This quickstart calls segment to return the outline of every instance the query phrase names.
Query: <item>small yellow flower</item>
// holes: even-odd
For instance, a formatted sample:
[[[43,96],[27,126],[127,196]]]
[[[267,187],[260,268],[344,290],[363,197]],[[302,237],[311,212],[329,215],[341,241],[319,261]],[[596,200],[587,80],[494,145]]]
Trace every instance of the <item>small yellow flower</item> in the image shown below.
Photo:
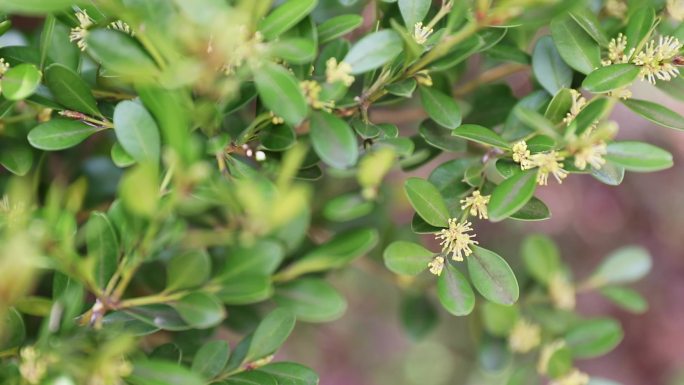
[[[541,342],[541,327],[538,325],[521,318],[516,323],[511,330],[508,339],[508,344],[511,351],[519,353],[526,353],[537,347]]]
[[[537,364],[537,372],[542,375],[547,374],[548,368],[548,364],[551,358],[555,352],[565,347],[565,341],[561,340],[557,340],[543,346],[541,350]]]
[[[490,200],[490,195],[483,196],[479,190],[475,190],[472,195],[460,200],[462,210],[470,209],[470,215],[477,216],[481,219],[488,219],[487,205]]]
[[[579,151],[575,153],[575,159],[574,163],[576,167],[582,170],[586,169],[589,164],[592,168],[597,170],[601,168],[607,161],[602,157],[607,154],[607,146],[605,142],[601,141],[601,142],[584,146]]]
[[[424,27],[422,23],[423,22],[419,22],[414,25],[414,30],[413,37],[416,42],[421,45],[425,43],[430,35],[432,34],[433,30],[433,29],[426,26]]]
[[[428,70],[421,70],[415,74],[415,80],[416,80],[418,84],[428,87],[431,87],[433,84],[433,82]]]
[[[610,97],[611,96],[626,100],[631,98],[633,94],[632,93],[628,86],[626,86],[614,90],[607,93]]]
[[[609,44],[608,49],[608,58],[602,61],[602,65],[607,66],[607,65],[623,63],[628,63],[630,58],[634,52],[634,48],[627,54],[624,52],[627,46],[627,40],[626,36],[621,33],[616,38],[612,38]]]
[[[271,123],[274,125],[284,124],[284,119],[281,117],[274,114],[276,113],[270,112],[271,119]]]
[[[9,63],[5,62],[4,58],[0,58],[0,77],[1,77],[8,71],[10,66]]]
[[[587,374],[582,372],[577,369],[573,369],[572,371],[560,378],[554,380],[549,383],[549,385],[588,385],[590,378]]]
[[[667,10],[672,18],[678,21],[684,21],[684,0],[667,0]]]
[[[334,101],[323,101],[319,100],[322,89],[319,83],[315,81],[311,80],[308,80],[300,82],[300,87],[304,94],[308,104],[315,109],[323,110],[329,112],[334,108]]]
[[[623,19],[626,15],[628,8],[626,1],[622,0],[607,0],[605,4],[605,9],[607,14],[616,18]]]
[[[32,346],[28,346],[20,349],[20,354],[21,362],[19,368],[22,378],[30,384],[39,384],[47,371],[47,362],[42,358],[40,353]]]
[[[117,20],[117,21],[112,22],[106,27],[109,29],[117,30],[125,33],[129,35],[134,36],[134,34],[132,30],[129,25],[121,20]]]
[[[467,234],[472,231],[472,223],[465,221],[460,223],[454,218],[448,219],[449,229],[443,229],[435,235],[436,240],[441,240],[442,252],[447,255],[451,254],[452,259],[458,261],[463,261],[463,257],[472,254],[471,245],[478,244],[478,242],[473,240],[475,234]]]
[[[336,58],[332,57],[326,61],[326,82],[331,84],[338,81],[342,82],[346,87],[350,86],[354,82],[355,78],[351,74],[352,69],[351,65],[343,61],[338,63]]]
[[[548,185],[548,178],[549,174],[552,174],[560,185],[562,180],[566,178],[568,174],[566,170],[564,170],[562,160],[565,159],[555,151],[549,151],[551,152],[543,153],[533,154],[529,162],[529,168],[538,167],[539,171],[537,177],[537,183],[540,185]]]
[[[551,278],[548,286],[549,292],[553,305],[557,308],[563,310],[574,310],[576,303],[575,289],[572,283],[568,281],[568,280],[563,273],[557,272]]]
[[[655,39],[650,41],[641,52],[637,54],[633,61],[636,65],[641,67],[640,76],[641,80],[647,79],[650,83],[655,84],[657,79],[667,81],[678,76],[679,72],[678,68],[673,65],[672,61],[682,48],[682,43],[676,38],[672,36],[660,36],[657,43]]]
[[[443,270],[445,264],[445,260],[443,256],[436,256],[433,260],[428,263],[429,271],[433,274],[437,276],[440,276]]]
[[[568,125],[574,120],[584,107],[587,103],[586,99],[582,95],[581,93],[573,89],[570,90],[572,97],[572,104],[570,110],[562,121]]]
[[[70,33],[69,38],[71,42],[76,42],[78,47],[81,51],[85,51],[87,46],[85,40],[89,28],[93,25],[93,21],[88,15],[86,10],[83,10],[76,12],[75,16],[76,16],[79,22],[79,26],[71,29]]]
[[[521,168],[524,169],[530,168],[530,151],[528,150],[526,142],[522,140],[514,144],[512,148],[512,158],[514,162],[521,164]]]

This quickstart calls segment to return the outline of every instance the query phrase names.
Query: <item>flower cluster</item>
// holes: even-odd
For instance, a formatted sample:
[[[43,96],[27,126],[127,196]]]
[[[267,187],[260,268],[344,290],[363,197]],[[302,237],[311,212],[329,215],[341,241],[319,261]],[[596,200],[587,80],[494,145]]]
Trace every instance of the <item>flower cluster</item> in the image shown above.
[[[510,348],[513,352],[526,353],[537,347],[541,342],[541,327],[538,325],[524,319],[520,319],[515,324],[511,330],[508,339],[508,343]]]
[[[459,222],[455,218],[451,218],[448,220],[449,228],[441,230],[440,232],[436,233],[436,239],[441,241],[442,250],[447,256],[451,254],[452,259],[458,261],[463,261],[463,257],[472,254],[471,246],[479,243],[473,240],[475,234],[468,234],[473,230],[472,223],[467,221]]]
[[[334,101],[321,101],[320,96],[322,89],[319,83],[313,80],[306,80],[301,82],[300,83],[300,88],[304,94],[308,104],[313,108],[329,112],[335,107]]]
[[[477,216],[481,219],[488,219],[487,205],[490,200],[490,195],[482,195],[479,190],[475,190],[472,195],[465,198],[460,201],[462,210],[469,210],[471,216]]]
[[[587,103],[586,99],[582,95],[579,91],[570,88],[570,92],[572,97],[572,103],[569,111],[563,121],[565,123],[568,125],[572,122],[586,105]]]
[[[419,44],[425,44],[430,35],[433,33],[433,29],[428,26],[423,26],[423,22],[419,22],[414,25],[413,39]]]
[[[656,79],[665,81],[669,81],[679,75],[679,70],[672,62],[684,45],[676,38],[672,36],[660,36],[657,41],[653,39],[646,44],[641,51],[635,54],[635,48],[626,53],[627,44],[627,40],[626,36],[619,34],[617,38],[612,38],[608,48],[608,57],[601,62],[605,66],[613,64],[626,63],[630,62],[640,67],[640,80],[648,80],[651,84],[656,84]]]
[[[564,157],[555,150],[541,153],[531,154],[525,141],[519,141],[512,147],[512,157],[515,162],[521,164],[521,169],[526,170],[538,168],[537,181],[538,185],[547,185],[549,174],[553,175],[559,184],[567,177],[568,173],[564,168],[563,161]]]
[[[548,284],[549,295],[550,295],[553,305],[557,308],[563,310],[574,310],[576,303],[576,298],[574,285],[568,280],[564,274],[558,272],[551,277]]]
[[[351,74],[352,69],[351,65],[343,61],[338,63],[336,58],[332,57],[326,61],[326,82],[331,84],[338,81],[342,82],[346,87],[351,86],[355,79]]]

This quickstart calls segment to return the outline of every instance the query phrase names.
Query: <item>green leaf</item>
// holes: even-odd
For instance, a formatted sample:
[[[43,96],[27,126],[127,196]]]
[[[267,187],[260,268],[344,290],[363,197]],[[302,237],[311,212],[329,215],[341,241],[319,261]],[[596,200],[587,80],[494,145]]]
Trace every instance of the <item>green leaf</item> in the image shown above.
[[[572,369],[573,365],[573,360],[572,353],[569,348],[564,347],[557,350],[553,353],[549,359],[547,366],[547,371],[550,378],[557,378],[561,377],[566,374]]]
[[[422,104],[426,112],[430,118],[442,126],[449,129],[454,129],[461,125],[461,113],[460,108],[453,98],[433,88],[420,86],[419,89]]]
[[[435,147],[445,151],[458,152],[463,152],[466,148],[466,144],[464,141],[457,137],[452,136],[452,131],[438,124],[434,121],[430,119],[427,119],[419,124],[419,134],[424,138],[426,142]]]
[[[548,207],[544,202],[533,196],[521,209],[510,215],[509,219],[513,219],[523,221],[539,221],[547,219],[551,217],[551,214]]]
[[[365,199],[356,193],[352,193],[336,197],[326,203],[323,209],[323,215],[327,220],[335,222],[346,222],[368,215],[374,208],[374,203]]]
[[[319,381],[318,375],[312,370],[300,364],[291,362],[278,362],[274,363],[271,363],[258,369],[261,372],[267,373],[274,377],[277,381],[278,385],[318,385]]]
[[[86,37],[87,50],[94,59],[100,63],[111,72],[130,78],[145,79],[149,79],[158,75],[159,69],[153,60],[137,41],[128,35],[122,32],[110,29],[90,29]]]
[[[57,118],[41,124],[33,128],[28,135],[28,141],[34,147],[42,150],[51,151],[63,150],[75,146],[93,134],[102,130],[102,128],[94,127],[79,121],[63,119]]]
[[[505,260],[497,254],[486,249],[477,246],[473,246],[473,254],[466,258],[470,277],[473,284],[479,293],[489,300],[496,303],[506,305],[512,305],[517,301],[519,294],[518,284],[515,276],[512,270]]]
[[[212,340],[202,345],[195,355],[192,362],[192,371],[201,375],[207,379],[211,379],[219,375],[226,365],[230,354],[230,348],[227,342],[220,340]]]
[[[317,0],[290,0],[283,3],[272,12],[258,24],[258,29],[263,35],[266,40],[273,40],[296,25],[310,13],[317,6]]]
[[[240,372],[230,377],[221,383],[221,385],[279,385],[276,378],[267,373],[263,372],[259,370],[253,370],[251,371],[246,371]]]
[[[319,44],[324,44],[348,33],[359,27],[363,23],[363,18],[359,15],[349,14],[347,15],[342,15],[330,18],[326,20],[317,27],[318,33]]]
[[[205,385],[205,380],[200,375],[175,362],[146,359],[133,362],[133,371],[130,376],[126,377],[126,381],[133,385]]]
[[[10,141],[8,146],[0,150],[0,164],[15,175],[22,176],[26,175],[30,170],[33,163],[33,153],[30,147],[23,143],[19,143],[14,141]]]
[[[260,97],[265,106],[284,119],[284,121],[292,126],[296,126],[304,120],[308,113],[308,106],[297,81],[295,77],[281,66],[273,63],[264,63],[254,75],[257,89]]]
[[[75,2],[72,0],[0,0],[0,6],[3,12],[13,12],[27,14],[41,14],[64,10],[68,9]]]
[[[648,305],[647,301],[637,292],[628,288],[616,286],[602,288],[600,293],[606,298],[618,306],[633,313],[640,314],[646,312]]]
[[[597,17],[591,9],[586,7],[578,7],[569,13],[574,21],[583,28],[585,32],[595,40],[600,46],[604,47],[608,46],[609,42]]]
[[[128,154],[118,142],[115,142],[110,151],[110,155],[114,164],[118,167],[123,168],[128,167],[135,164],[135,160]]]
[[[220,288],[216,294],[223,303],[230,305],[241,305],[254,303],[262,301],[270,297],[273,292],[273,288],[270,276],[264,275],[242,275],[239,280],[231,277],[223,281],[219,280]]]
[[[358,147],[356,139],[352,130],[345,121],[329,113],[322,111],[315,111],[312,115],[310,123],[310,135],[314,149],[321,159],[327,164],[333,167],[342,169],[350,167],[354,165],[358,158]]]
[[[593,93],[603,93],[607,92],[630,85],[637,77],[640,71],[639,67],[632,64],[616,64],[599,68],[591,72],[585,79],[582,84],[584,88]]]
[[[569,89],[563,88],[557,92],[549,104],[543,116],[553,124],[558,124],[563,121],[571,107],[573,102],[572,94]]]
[[[406,27],[412,31],[415,25],[416,24],[423,21],[425,17],[426,17],[432,3],[432,0],[398,0],[398,6]]]
[[[169,291],[198,287],[207,281],[211,272],[211,261],[209,256],[205,250],[192,250],[179,254],[170,260],[167,266],[167,279],[166,289]]]
[[[343,60],[345,62],[351,65],[352,69],[352,74],[360,74],[377,68],[389,62],[402,52],[403,46],[401,37],[395,32],[389,29],[385,29],[367,35],[354,44]]]
[[[365,254],[377,244],[378,238],[377,230],[368,228],[358,228],[338,235],[326,243],[316,248],[284,269],[275,276],[282,280],[289,280],[304,274],[338,268],[345,266],[353,260]]]
[[[263,319],[254,332],[248,351],[243,362],[250,362],[270,355],[277,351],[279,347],[283,344],[294,328],[296,319],[294,315],[291,311],[281,308],[277,308],[270,313]]]
[[[400,307],[400,318],[404,329],[408,335],[417,340],[424,337],[438,325],[439,317],[437,310],[430,300],[427,295],[421,294],[410,294],[403,296]]]
[[[302,278],[297,280],[286,283],[277,287],[275,292],[274,299],[278,305],[289,310],[294,313],[299,320],[307,322],[328,322],[340,318],[345,312],[347,307],[347,303],[345,299],[337,290],[324,280],[316,278]]]
[[[437,280],[437,293],[440,302],[447,311],[452,314],[458,316],[464,316],[470,314],[474,308],[475,302],[475,295],[470,285],[465,277],[454,267],[450,263],[446,263],[443,271]]]
[[[634,99],[629,99],[627,100],[622,100],[622,103],[635,113],[652,122],[662,126],[679,130],[684,130],[684,118],[679,114],[660,104],[644,100]]]
[[[625,36],[627,39],[627,44],[625,52],[630,52],[631,49],[640,46],[648,38],[656,20],[655,10],[649,6],[643,6],[630,13],[628,20],[627,27],[625,31]]]
[[[488,207],[489,219],[495,222],[501,221],[520,210],[533,196],[536,186],[536,182],[537,170],[529,170],[517,174],[507,179],[500,184],[493,190]]]
[[[426,269],[429,262],[433,259],[434,253],[426,249],[422,246],[413,242],[401,241],[396,241],[387,246],[383,254],[384,262],[389,270],[397,274],[410,275],[417,275]]]
[[[261,136],[261,144],[266,150],[273,151],[284,151],[292,147],[296,142],[296,135],[292,127],[286,124],[280,124],[278,125],[273,125],[266,129]]]
[[[623,180],[625,172],[625,168],[612,162],[606,162],[599,170],[591,168],[591,175],[595,178],[603,183],[608,185],[615,186],[619,185]]]
[[[553,138],[558,138],[559,136],[553,123],[536,111],[525,107],[519,107],[514,109],[514,114],[522,123],[531,128],[539,134]]]
[[[86,243],[89,256],[95,258],[94,274],[96,282],[99,288],[104,288],[116,270],[118,265],[119,245],[115,230],[106,214],[101,212],[93,211],[86,225]]]
[[[490,302],[486,302],[482,304],[482,319],[484,328],[490,333],[495,336],[502,337],[507,337],[518,319],[520,315],[520,309],[516,306],[508,306]]]
[[[561,16],[553,19],[550,26],[553,39],[560,54],[564,61],[571,67],[584,74],[588,74],[597,68],[601,67],[600,50],[598,45],[584,30],[579,24],[569,16]]]
[[[600,120],[608,114],[612,109],[613,104],[611,100],[597,95],[582,109],[573,122],[577,124],[576,135],[580,135],[595,123],[595,122]]]
[[[41,35],[40,45],[41,43],[41,68],[44,68],[46,62],[52,62],[61,64],[73,70],[77,70],[80,63],[80,51],[76,44],[72,43],[69,39],[70,28],[60,22],[53,16],[47,16]]]
[[[125,208],[136,215],[147,218],[151,217],[156,213],[156,209],[159,198],[159,183],[156,165],[146,164],[140,164],[127,171],[122,178],[119,184],[119,195]]]
[[[485,127],[473,124],[465,124],[453,130],[452,135],[483,144],[493,146],[502,149],[511,149],[508,143],[496,133],[490,129]]]
[[[95,98],[94,98],[88,85],[79,75],[67,67],[61,64],[53,64],[45,69],[45,78],[47,87],[49,88],[57,102],[69,109],[85,113],[91,115],[100,115]]]
[[[570,87],[572,82],[573,72],[571,68],[563,61],[550,36],[544,36],[539,39],[535,46],[532,57],[532,66],[533,72],[537,80],[551,95],[557,94],[561,89]]]
[[[4,351],[21,346],[26,338],[26,327],[23,319],[20,313],[14,308],[9,308],[8,310],[4,310],[0,318],[0,328],[3,332],[2,338],[0,340],[0,350]]]
[[[583,322],[569,330],[565,337],[566,342],[573,355],[577,358],[591,358],[600,356],[611,351],[619,344],[623,337],[623,332],[621,326],[617,321],[610,319],[594,319]]]
[[[218,298],[211,294],[200,292],[194,292],[185,296],[178,301],[172,303],[173,308],[177,311],[183,320],[194,329],[206,329],[218,325],[225,318],[226,314],[225,310]]]
[[[243,275],[270,275],[278,268],[284,257],[284,249],[279,243],[268,240],[261,240],[248,247],[237,247],[229,251],[227,259],[219,275],[220,279],[225,280],[231,277],[235,279]]]
[[[0,82],[3,96],[9,100],[22,100],[33,94],[39,85],[41,80],[41,72],[32,64],[19,64],[19,65],[12,67],[2,76],[2,80]]]
[[[539,282],[546,284],[551,277],[560,269],[561,264],[559,251],[556,245],[548,236],[537,234],[529,236],[523,241],[521,255],[527,269],[532,277]]]
[[[668,152],[658,147],[646,143],[629,141],[623,142],[613,142],[608,145],[607,150],[606,159],[615,164],[624,167],[626,170],[640,172],[650,172],[662,170],[672,167],[673,163],[672,155]]]
[[[646,249],[635,246],[628,246],[619,249],[610,254],[601,264],[592,276],[591,281],[596,286],[601,286],[628,283],[634,282],[644,277],[650,271],[652,264],[650,255]]]
[[[269,47],[269,53],[274,57],[283,59],[288,62],[294,64],[304,64],[313,61],[316,53],[316,47],[313,41],[303,38],[291,38],[289,39],[283,39],[272,43]]]
[[[439,227],[448,227],[449,212],[445,202],[438,189],[431,183],[426,180],[417,177],[413,177],[406,180],[404,187],[408,199],[415,210],[425,221],[431,225]]]
[[[416,79],[410,78],[396,83],[389,84],[385,88],[390,94],[407,98],[411,97],[417,85]]]
[[[146,109],[140,104],[130,101],[121,101],[115,108],[113,118],[114,130],[118,141],[126,152],[139,163],[151,163],[155,164],[159,162],[160,154],[160,139],[159,130],[154,119]]]

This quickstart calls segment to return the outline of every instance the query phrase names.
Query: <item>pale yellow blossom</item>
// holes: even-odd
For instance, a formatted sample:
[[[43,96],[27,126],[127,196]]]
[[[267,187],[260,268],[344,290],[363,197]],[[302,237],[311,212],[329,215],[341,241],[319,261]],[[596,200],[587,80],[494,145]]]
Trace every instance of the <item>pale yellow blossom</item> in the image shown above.
[[[623,19],[626,15],[628,8],[627,4],[625,0],[607,0],[605,4],[605,9],[607,14],[616,18]]]
[[[88,15],[86,10],[79,10],[75,15],[79,22],[79,26],[71,29],[69,37],[70,41],[76,43],[80,50],[84,51],[87,46],[85,40],[89,28],[93,25],[93,21]]]
[[[449,228],[436,233],[435,237],[437,240],[441,240],[442,252],[447,255],[451,254],[452,259],[458,261],[463,261],[463,257],[472,254],[471,246],[479,243],[473,240],[476,235],[468,233],[472,231],[472,223],[467,221],[461,222],[454,218],[448,219]]]
[[[343,61],[338,63],[336,58],[332,57],[326,61],[326,82],[331,84],[338,81],[342,82],[346,87],[350,86],[354,82],[355,78],[351,74],[352,69],[351,65]]]
[[[608,58],[602,61],[602,65],[606,66],[613,64],[628,63],[634,51],[633,47],[628,54],[624,53],[627,46],[627,37],[621,33],[616,38],[612,38],[609,44],[608,49]]]
[[[538,167],[539,169],[537,176],[537,183],[540,185],[548,185],[548,178],[549,174],[553,175],[560,185],[567,176],[567,171],[563,169],[563,164],[562,162],[564,158],[555,151],[549,151],[551,152],[533,154],[530,159],[528,168]]]
[[[445,263],[445,258],[442,256],[437,256],[431,260],[428,264],[429,269],[430,273],[434,274],[435,275],[440,276],[443,270]]]
[[[587,103],[586,99],[582,95],[578,90],[571,89],[572,102],[570,110],[566,115],[566,116],[563,120],[568,126],[577,116],[586,105]]]
[[[678,21],[684,21],[684,0],[667,0],[667,10],[672,18]]]
[[[319,83],[313,80],[306,80],[301,82],[300,83],[300,87],[305,96],[307,102],[312,108],[322,110],[329,112],[334,108],[334,101],[320,101],[320,94],[322,89]]]
[[[607,161],[603,158],[607,153],[607,147],[606,143],[601,141],[595,144],[589,144],[582,147],[576,152],[574,156],[575,158],[574,163],[576,167],[582,170],[586,169],[587,165],[589,165],[594,169],[599,170]]]
[[[432,33],[433,29],[427,26],[423,26],[423,22],[419,22],[414,25],[413,39],[419,44],[424,44]]]
[[[541,327],[538,325],[523,319],[519,319],[512,328],[508,338],[508,344],[511,351],[519,353],[526,353],[537,347],[541,342]]]
[[[490,195],[482,195],[479,190],[475,190],[471,196],[466,197],[460,201],[462,210],[470,209],[470,215],[477,216],[481,219],[488,219],[487,205],[490,200]]]
[[[549,281],[548,288],[552,303],[557,308],[563,310],[573,310],[576,305],[576,297],[574,285],[569,281],[563,273],[558,272],[553,275]]]
[[[672,61],[682,48],[682,43],[676,38],[672,36],[660,36],[657,42],[653,38],[634,58],[633,63],[640,67],[641,70],[639,75],[642,80],[647,80],[654,85],[657,79],[667,81],[680,75],[677,67],[673,65]]]
[[[531,168],[530,161],[531,154],[527,147],[526,141],[522,140],[514,144],[512,148],[512,157],[513,161],[520,164],[522,169],[526,169]]]

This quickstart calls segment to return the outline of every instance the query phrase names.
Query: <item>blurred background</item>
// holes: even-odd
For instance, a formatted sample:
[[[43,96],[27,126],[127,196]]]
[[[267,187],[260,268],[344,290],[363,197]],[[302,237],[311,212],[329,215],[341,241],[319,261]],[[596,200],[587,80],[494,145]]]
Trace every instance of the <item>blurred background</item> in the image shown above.
[[[673,153],[675,165],[672,169],[650,174],[627,173],[622,184],[616,187],[604,185],[590,176],[572,175],[561,185],[551,182],[536,193],[551,208],[552,218],[541,222],[506,221],[495,224],[475,222],[479,242],[508,259],[512,266],[520,266],[520,244],[525,235],[534,232],[549,234],[558,244],[564,260],[571,266],[576,279],[584,279],[609,252],[632,243],[649,249],[655,264],[649,276],[634,287],[648,299],[651,308],[644,314],[636,315],[620,310],[596,294],[578,295],[578,310],[586,316],[610,315],[621,321],[626,337],[616,350],[601,358],[578,362],[578,366],[591,375],[612,379],[626,385],[684,385],[684,171],[684,133],[656,126],[618,105],[611,116],[620,126],[619,140],[642,140],[661,147]],[[472,345],[469,320],[449,315],[437,306],[440,321],[437,328],[421,339],[412,339],[403,331],[399,315],[401,306],[401,289],[383,271],[380,246],[369,261],[359,261],[352,267],[332,275],[333,282],[349,299],[349,308],[343,318],[331,323],[310,325],[299,324],[280,357],[306,363],[322,374],[321,385],[498,384],[505,380],[505,364],[493,362],[491,371],[477,369],[476,360],[505,359],[493,352],[476,351]],[[396,226],[408,231],[413,213],[402,191],[403,180],[411,175],[427,176],[434,167],[449,158],[441,157],[411,173],[395,172],[388,180]],[[635,98],[656,100],[678,112],[684,112],[684,103],[676,101],[646,82],[637,82],[632,89]],[[403,106],[401,111],[376,114],[379,118],[392,119],[409,131],[415,128],[422,116],[411,116],[411,106]],[[529,74],[522,72],[506,80],[516,95],[525,95],[530,89]],[[423,241],[435,251],[439,247],[427,236]]]

